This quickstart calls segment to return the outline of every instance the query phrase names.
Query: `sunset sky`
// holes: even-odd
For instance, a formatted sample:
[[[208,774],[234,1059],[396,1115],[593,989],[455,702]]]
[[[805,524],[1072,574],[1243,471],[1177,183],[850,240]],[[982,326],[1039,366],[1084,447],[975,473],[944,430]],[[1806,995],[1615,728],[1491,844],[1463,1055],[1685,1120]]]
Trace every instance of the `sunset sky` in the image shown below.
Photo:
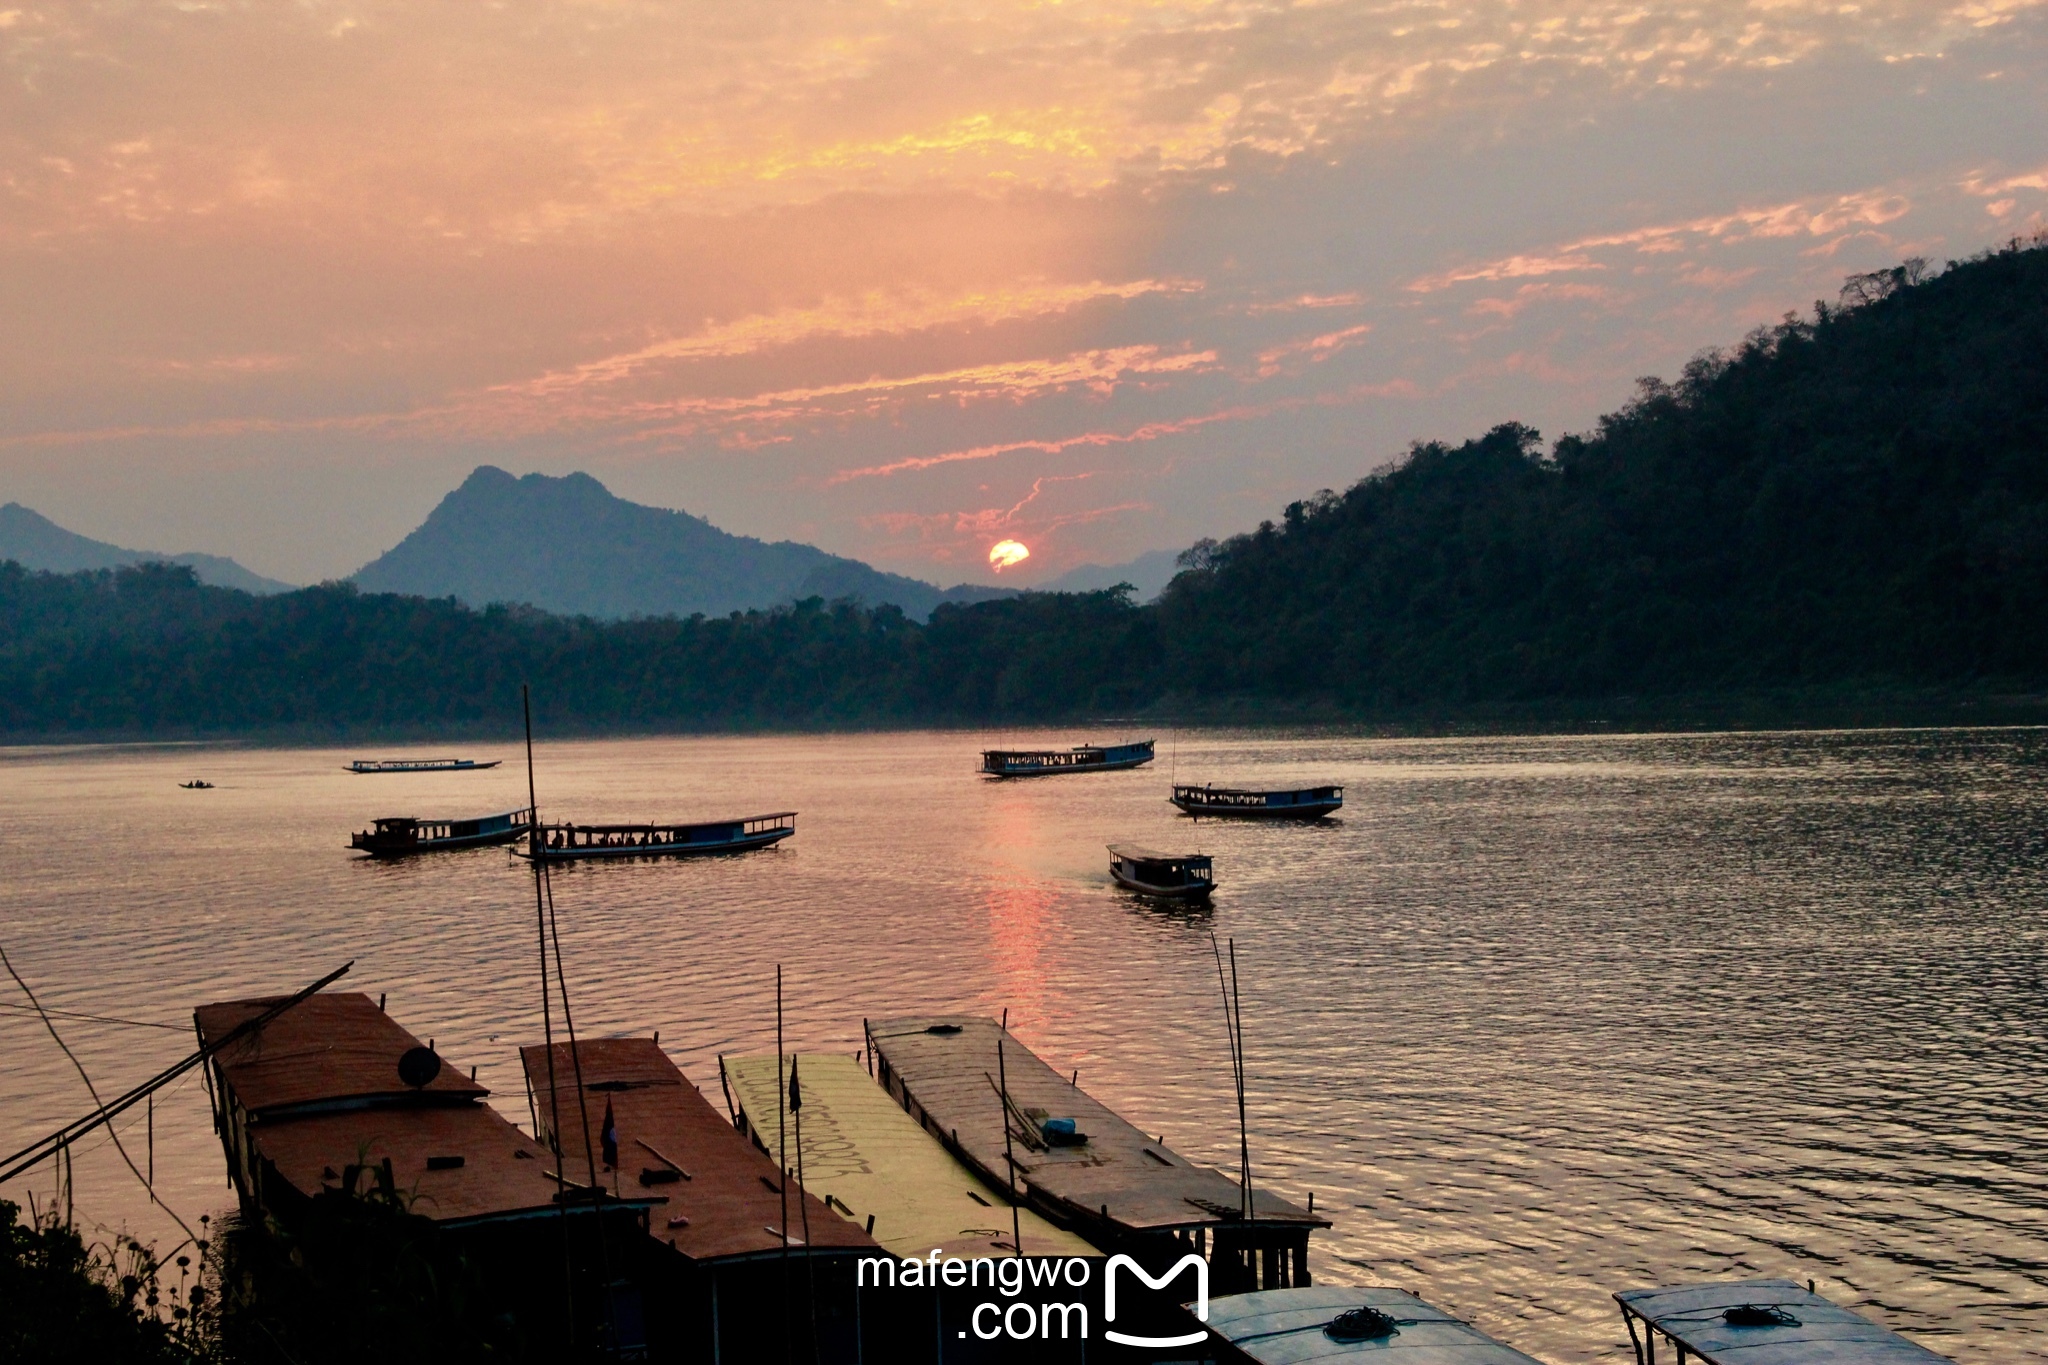
[[[1534,0],[766,3],[109,1],[0,9],[0,492],[80,532],[142,549],[214,551],[295,583],[348,574],[406,534],[474,465],[595,475],[624,497],[699,513],[733,532],[802,540],[941,583],[990,580],[988,548],[1009,538],[1031,547],[1006,584],[1250,527],[1299,496],[1353,482],[1419,438],[1459,439],[1514,418],[1555,437],[1626,401],[1633,381],[1837,291],[1843,275],[1923,254],[1939,263],[2048,226],[2048,3]]]

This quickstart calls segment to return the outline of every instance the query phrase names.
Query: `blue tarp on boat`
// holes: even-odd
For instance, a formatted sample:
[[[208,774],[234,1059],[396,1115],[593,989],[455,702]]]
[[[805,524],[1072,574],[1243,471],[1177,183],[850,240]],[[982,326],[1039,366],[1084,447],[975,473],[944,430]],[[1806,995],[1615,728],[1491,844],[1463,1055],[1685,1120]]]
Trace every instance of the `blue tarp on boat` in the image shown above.
[[[1618,1292],[1614,1296],[1630,1321],[1632,1339],[1638,1320],[1710,1365],[1928,1365],[1949,1360],[1849,1310],[1841,1307],[1788,1279],[1756,1279]]]
[[[1244,1293],[1210,1300],[1207,1327],[1260,1365],[1302,1365],[1306,1362],[1343,1362],[1384,1361],[1388,1365],[1541,1365],[1534,1358],[1505,1345],[1407,1292],[1383,1287],[1320,1286]],[[1362,1340],[1337,1340],[1327,1329],[1345,1312],[1367,1306],[1393,1320],[1390,1334]]]

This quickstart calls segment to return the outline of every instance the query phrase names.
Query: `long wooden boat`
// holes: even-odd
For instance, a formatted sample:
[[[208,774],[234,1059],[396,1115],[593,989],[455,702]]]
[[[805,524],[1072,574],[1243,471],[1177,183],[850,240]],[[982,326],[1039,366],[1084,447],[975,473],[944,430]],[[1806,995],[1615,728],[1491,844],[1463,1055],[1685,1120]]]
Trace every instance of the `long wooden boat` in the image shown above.
[[[550,861],[667,856],[691,856],[738,852],[769,846],[795,834],[796,811],[687,824],[677,823],[581,825],[570,823],[540,825],[537,846],[532,840],[521,855]]]
[[[1340,810],[1344,804],[1343,787],[1334,785],[1297,789],[1253,790],[1184,784],[1173,786],[1170,803],[1193,817],[1210,816],[1237,818],[1310,820],[1324,818]]]
[[[1164,853],[1135,846],[1118,844],[1107,846],[1111,856],[1110,870],[1113,880],[1127,889],[1151,896],[1179,899],[1206,899],[1214,890],[1212,859],[1208,855],[1189,853]]]
[[[1148,739],[1115,745],[1080,745],[1067,750],[989,750],[982,753],[981,772],[996,777],[1027,777],[1069,773],[1131,769],[1153,760],[1155,741]]]
[[[533,819],[530,807],[513,811],[462,819],[425,819],[414,817],[387,817],[374,819],[372,829],[352,834],[350,846],[377,858],[399,857],[422,853],[512,843],[528,834]]]
[[[1189,1252],[1208,1260],[1212,1293],[1309,1285],[1308,1240],[1313,1229],[1330,1227],[1329,1220],[1260,1188],[1249,1193],[1226,1174],[1190,1161],[1078,1088],[1077,1077],[1054,1069],[989,1017],[944,1015],[867,1022],[865,1029],[878,1080],[891,1097],[985,1182],[1007,1190],[1012,1168],[1026,1204],[1108,1253],[1129,1253],[1159,1271]],[[1238,1121],[1233,1112],[1213,1116],[1219,1128]]]
[[[781,1169],[798,1170],[798,1127],[786,1107],[791,1071],[797,1074],[801,1101],[802,1168],[808,1189],[899,1257],[919,1257],[938,1246],[944,1254],[969,1258],[1015,1253],[1012,1228],[1029,1256],[1097,1256],[1098,1250],[1076,1234],[1053,1226],[1029,1208],[1013,1210],[1005,1188],[987,1186],[889,1098],[863,1067],[844,1053],[804,1053],[779,1060],[775,1055],[720,1058],[721,1075],[736,1129]]]
[[[1663,1336],[1681,1360],[1691,1356],[1710,1365],[1805,1365],[1824,1361],[1831,1365],[1932,1365],[1949,1360],[1787,1279],[1753,1279],[1617,1292],[1613,1296],[1621,1308],[1638,1365],[1649,1365],[1656,1360],[1656,1337]]]
[[[1386,1360],[1392,1350],[1404,1365],[1541,1365],[1534,1359],[1409,1293],[1391,1287],[1319,1287],[1272,1289],[1208,1299],[1206,1318],[1186,1324],[1196,1329],[1187,1335],[1229,1344],[1223,1360],[1268,1365],[1296,1365],[1311,1360],[1332,1365],[1342,1361]]]
[[[358,774],[381,774],[483,770],[498,767],[503,760],[476,760],[460,758],[394,759],[356,760],[345,766],[345,771]]]

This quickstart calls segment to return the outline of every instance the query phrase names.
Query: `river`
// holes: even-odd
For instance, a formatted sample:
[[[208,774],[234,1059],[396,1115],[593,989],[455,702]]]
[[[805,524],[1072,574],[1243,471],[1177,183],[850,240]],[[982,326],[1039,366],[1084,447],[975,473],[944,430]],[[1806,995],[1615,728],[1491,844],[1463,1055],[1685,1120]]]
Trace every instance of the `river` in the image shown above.
[[[1313,1244],[1317,1280],[1407,1287],[1548,1362],[1628,1359],[1612,1290],[1710,1277],[1790,1275],[1963,1362],[2048,1360],[2048,1049],[2044,1049],[2043,912],[2048,906],[2048,731],[2008,730],[1444,739],[1208,730],[1159,735],[1159,761],[1139,771],[993,783],[973,773],[977,748],[1120,737],[960,732],[550,741],[536,748],[543,814],[588,823],[800,811],[798,835],[777,848],[734,858],[571,867],[554,879],[578,1031],[651,1032],[714,1098],[718,1053],[773,1048],[773,969],[784,966],[789,1035],[799,1047],[856,1051],[863,1019],[924,1010],[1008,1012],[1014,1033],[1097,1096],[1190,1157],[1236,1168],[1236,1115],[1210,935],[1236,944],[1242,982],[1254,1179],[1336,1220]],[[463,747],[508,762],[486,773],[356,777],[341,764],[375,751],[168,746],[0,750],[0,942],[106,1095],[189,1051],[195,1003],[290,990],[353,958],[344,987],[388,996],[390,1013],[492,1089],[505,1116],[527,1122],[515,1046],[540,1037],[532,875],[502,847],[378,865],[346,851],[347,834],[378,814],[462,815],[523,806],[526,776],[514,743]],[[10,1151],[92,1107],[82,1084],[10,982],[0,981],[0,1146]],[[189,1221],[232,1204],[196,1072],[155,1103],[153,1168],[162,1201]],[[1346,784],[1342,819],[1302,828],[1186,821],[1163,800],[1171,777],[1223,785]],[[1120,840],[1213,853],[1219,885],[1212,910],[1159,909],[1111,886],[1104,844]],[[75,1206],[86,1225],[178,1240],[101,1134],[75,1154]],[[138,1107],[119,1126],[132,1157],[147,1165],[149,1113]],[[47,1169],[0,1192],[51,1197]]]

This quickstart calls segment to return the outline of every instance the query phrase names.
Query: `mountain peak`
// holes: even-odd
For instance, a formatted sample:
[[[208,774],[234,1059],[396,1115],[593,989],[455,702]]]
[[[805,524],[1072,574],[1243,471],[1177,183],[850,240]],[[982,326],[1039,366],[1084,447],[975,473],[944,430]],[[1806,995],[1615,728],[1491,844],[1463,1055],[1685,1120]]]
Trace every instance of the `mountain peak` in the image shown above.
[[[147,562],[166,562],[190,566],[202,583],[259,594],[291,591],[293,586],[257,574],[226,557],[192,552],[174,555],[127,549],[68,531],[41,514],[15,501],[0,505],[0,561],[13,560],[32,570],[64,573],[120,567]]]
[[[618,497],[588,473],[513,475],[493,465],[480,465],[440,502],[417,530],[354,576],[363,590],[458,598],[473,605],[519,601],[554,612],[603,618],[727,613],[773,606],[811,596],[858,598],[870,605],[892,604],[921,618],[942,600],[987,593],[966,587],[949,592],[802,544],[732,535],[687,512],[637,504]]]

